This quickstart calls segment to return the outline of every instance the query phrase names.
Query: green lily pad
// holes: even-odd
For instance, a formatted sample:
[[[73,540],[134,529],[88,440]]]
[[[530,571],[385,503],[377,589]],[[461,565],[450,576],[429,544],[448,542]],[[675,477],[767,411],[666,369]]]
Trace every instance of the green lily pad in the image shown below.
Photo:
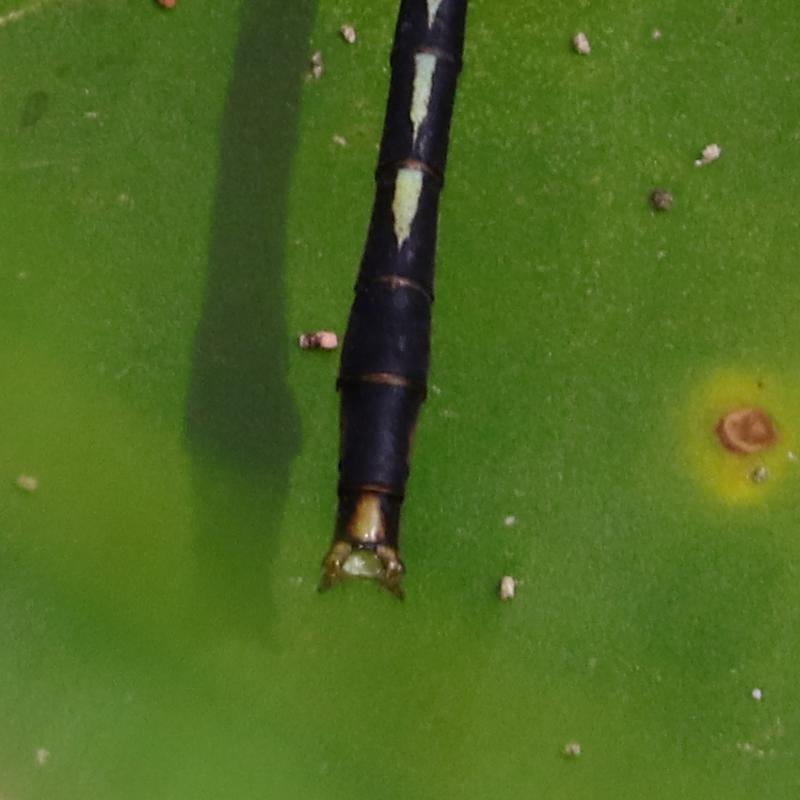
[[[338,423],[335,353],[301,351],[294,342],[303,330],[344,329],[369,216],[397,2],[240,0],[223,3],[181,0],[171,12],[145,0],[0,0],[2,102],[0,313],[0,718],[0,796],[11,798],[408,798],[795,798],[800,740],[797,511],[800,439],[797,284],[798,77],[793,7],[787,2],[472,2],[441,215],[430,395],[418,430],[402,533],[405,602],[365,580],[315,591],[334,520]],[[715,430],[722,415],[743,407],[761,407],[775,423],[773,446],[744,456],[724,448]],[[501,603],[496,589],[504,574],[517,580],[515,599]],[[650,207],[656,187],[674,196],[669,212]],[[720,160],[695,167],[705,145],[721,145]],[[570,44],[584,30],[593,50],[581,57]],[[308,60],[321,50],[324,74],[312,79]],[[353,45],[338,34],[345,22],[358,32]],[[37,479],[34,491],[16,485],[20,474]]]

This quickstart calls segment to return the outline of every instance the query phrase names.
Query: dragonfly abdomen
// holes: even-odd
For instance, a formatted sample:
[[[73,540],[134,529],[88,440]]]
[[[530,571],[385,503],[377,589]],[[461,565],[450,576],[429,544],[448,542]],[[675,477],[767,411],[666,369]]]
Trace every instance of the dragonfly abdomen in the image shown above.
[[[443,185],[451,118],[462,54],[467,0],[402,0],[391,59],[392,76],[376,177],[375,201],[344,344],[338,385],[341,395],[341,433],[339,475],[339,506],[334,542],[324,563],[323,587],[349,575],[373,576],[397,593],[403,568],[398,549],[399,517],[409,471],[411,442],[425,394],[430,355],[430,340],[439,196]]]

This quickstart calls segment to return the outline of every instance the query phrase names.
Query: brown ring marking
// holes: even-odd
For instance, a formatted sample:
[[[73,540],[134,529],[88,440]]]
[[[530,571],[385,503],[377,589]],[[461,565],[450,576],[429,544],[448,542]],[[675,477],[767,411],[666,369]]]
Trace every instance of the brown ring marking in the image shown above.
[[[378,165],[375,174],[377,180],[391,173],[395,173],[401,169],[417,170],[430,177],[438,183],[440,188],[444,185],[444,180],[442,174],[432,167],[424,162],[420,160],[412,158],[406,158],[398,161],[388,162],[384,162]]]
[[[421,394],[424,400],[427,394],[427,387],[423,384],[417,382],[398,374],[385,372],[366,372],[353,375],[340,376],[337,381],[337,389],[346,383],[366,383],[382,385],[387,385],[406,388]]]
[[[423,285],[411,279],[395,274],[388,274],[375,277],[370,280],[371,283],[387,283],[392,289],[401,288],[409,288],[422,294],[432,303],[434,298],[431,292],[426,289]]]
[[[410,55],[415,56],[421,53],[433,55],[437,60],[441,60],[456,65],[460,72],[463,65],[463,61],[447,51],[441,48],[431,45],[421,45]],[[398,50],[394,48],[391,55],[391,60],[393,61]],[[407,55],[403,51],[401,55]]]
[[[415,56],[420,53],[433,55],[436,59],[448,62],[457,65],[460,69],[461,64],[459,59],[457,59],[450,53],[440,48],[434,46],[424,45],[416,50],[414,54]]]
[[[392,487],[382,484],[369,484],[353,485],[340,484],[338,487],[338,494],[360,494],[369,493],[402,499],[404,495],[396,491]]]

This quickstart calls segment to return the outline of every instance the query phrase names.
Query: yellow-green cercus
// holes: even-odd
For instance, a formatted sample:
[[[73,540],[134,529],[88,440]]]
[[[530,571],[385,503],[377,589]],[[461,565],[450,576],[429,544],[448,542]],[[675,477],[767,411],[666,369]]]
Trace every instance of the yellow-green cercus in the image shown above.
[[[800,480],[800,386],[791,386],[777,376],[757,370],[739,369],[725,369],[714,372],[708,380],[691,394],[683,419],[689,423],[686,429],[686,457],[692,471],[710,494],[727,505],[751,505],[764,502],[790,480]]]
[[[372,545],[383,542],[385,536],[383,519],[378,496],[371,494],[365,494],[359,499],[355,511],[348,524],[347,531],[353,541],[365,545]],[[342,564],[342,571],[347,575],[354,577],[378,578],[382,575],[384,567],[377,553],[367,549],[353,549]]]
[[[442,1],[443,0],[427,0],[428,12],[428,25],[429,29],[433,26],[435,19]]]
[[[412,226],[418,210],[423,184],[423,174],[419,169],[400,168],[397,174],[392,208],[394,219],[394,230],[397,241],[398,251],[410,235]]]
[[[386,544],[385,522],[379,496],[371,492],[364,492],[359,497],[347,523],[344,537],[335,543],[324,560],[324,571],[319,588],[325,589],[347,578],[367,578],[376,580],[401,599],[404,594],[399,583],[405,569],[395,549]]]

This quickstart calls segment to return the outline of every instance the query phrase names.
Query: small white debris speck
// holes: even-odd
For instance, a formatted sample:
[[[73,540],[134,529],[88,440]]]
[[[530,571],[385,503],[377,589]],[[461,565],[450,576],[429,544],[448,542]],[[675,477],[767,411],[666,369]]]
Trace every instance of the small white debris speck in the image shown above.
[[[39,483],[37,478],[26,474],[20,474],[16,480],[17,487],[23,491],[30,493],[35,492],[38,488]]]
[[[761,701],[763,696],[762,690],[759,688],[754,688],[751,693],[752,698],[757,701]]]
[[[708,144],[703,150],[700,159],[694,161],[695,166],[704,166],[720,158],[722,152],[720,146],[716,144]]]
[[[762,466],[755,469],[750,473],[750,477],[752,481],[757,484],[763,483],[769,478],[770,474],[769,470],[766,466]]]
[[[585,33],[579,32],[573,37],[572,41],[573,47],[576,52],[581,55],[588,55],[591,51],[591,46]]]
[[[653,30],[651,35],[653,40],[659,41],[658,40],[662,39],[663,34],[661,30],[657,28]]]
[[[346,138],[338,134],[335,134],[332,139],[333,143],[339,146],[344,147],[348,144]]]
[[[301,334],[298,338],[298,343],[301,349],[311,350],[315,349],[330,350],[335,350],[338,346],[338,338],[335,332],[329,331],[319,331]]]
[[[39,748],[36,752],[36,761],[39,766],[44,766],[50,758],[50,751],[44,748]]]
[[[508,527],[509,527],[513,526],[516,522],[516,517],[512,515],[511,515],[504,517],[504,525]]]
[[[515,595],[516,585],[516,580],[512,577],[507,575],[502,577],[501,582],[500,580],[499,594],[501,600],[506,601],[513,599]]]
[[[99,112],[95,111],[86,111],[88,112],[84,112],[84,118],[89,119],[97,119],[99,115]]]
[[[798,456],[795,452],[791,451],[788,451],[787,456],[788,459],[792,461],[796,461],[798,460]]]
[[[311,73],[314,79],[320,79],[324,71],[324,65],[321,51],[315,51],[311,57]]]
[[[567,758],[572,759],[578,758],[582,753],[580,742],[572,741],[564,745],[562,749],[562,755]]]
[[[357,39],[357,35],[353,25],[346,24],[341,26],[340,33],[344,41],[350,44],[354,44]]]

